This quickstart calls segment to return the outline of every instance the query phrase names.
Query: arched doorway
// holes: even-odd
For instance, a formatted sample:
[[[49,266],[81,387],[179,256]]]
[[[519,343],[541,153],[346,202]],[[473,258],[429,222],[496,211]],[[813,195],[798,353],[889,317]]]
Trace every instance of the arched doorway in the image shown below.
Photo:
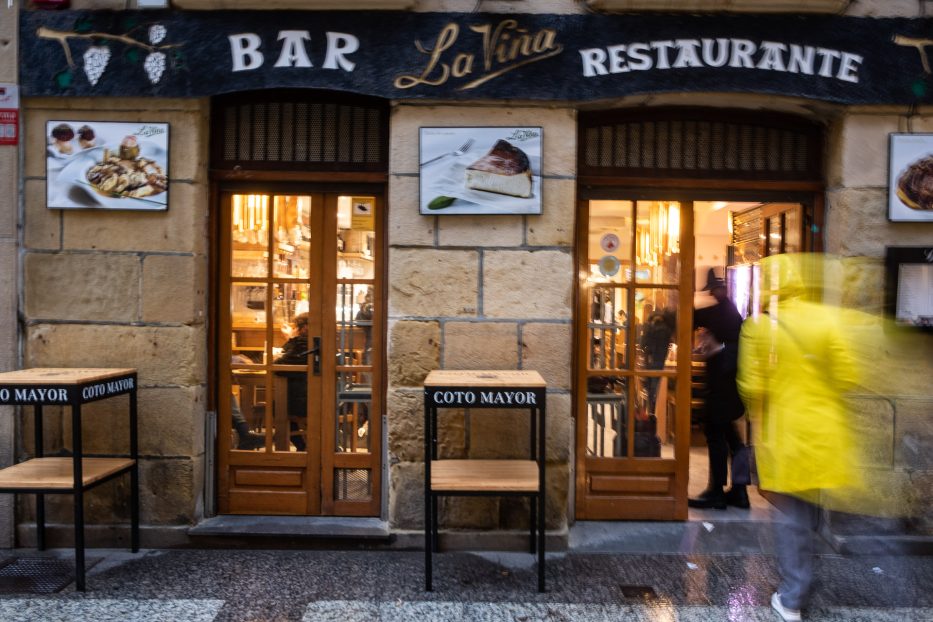
[[[581,519],[628,519],[683,520],[687,513],[690,458],[704,455],[695,447],[704,442],[697,423],[702,399],[702,364],[692,361],[693,332],[692,317],[696,295],[709,267],[721,267],[728,275],[732,293],[748,313],[754,306],[756,261],[764,255],[795,250],[819,250],[822,215],[821,126],[786,115],[688,108],[581,113],[578,190],[575,414],[576,420],[576,518]],[[720,237],[706,233],[707,224],[718,219],[722,224]]]
[[[218,506],[220,513],[377,516],[381,509],[384,330],[384,228],[387,157],[387,107],[383,101],[307,91],[276,91],[219,97],[213,101],[211,171],[215,229],[212,239],[217,430]]]

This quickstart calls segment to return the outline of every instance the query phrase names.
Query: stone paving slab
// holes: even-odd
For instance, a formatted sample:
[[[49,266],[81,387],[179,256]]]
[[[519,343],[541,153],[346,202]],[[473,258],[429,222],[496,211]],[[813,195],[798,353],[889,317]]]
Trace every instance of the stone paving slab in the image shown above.
[[[771,555],[570,553],[550,553],[547,565],[547,593],[537,593],[535,557],[526,553],[487,553],[443,552],[435,555],[434,592],[424,592],[424,553],[419,551],[313,550],[206,550],[180,549],[139,552],[94,550],[102,558],[89,569],[86,594],[76,593],[72,584],[60,593],[41,597],[25,594],[0,599],[0,620],[151,620],[231,622],[277,622],[311,620],[381,621],[422,620],[541,622],[624,620],[661,622],[713,620],[779,621],[768,605],[779,577]],[[832,621],[841,620],[890,621],[933,620],[933,557],[842,556],[830,554],[817,557],[817,582],[805,619]],[[69,550],[49,553],[67,559]],[[124,617],[128,606],[136,617]],[[102,607],[99,613],[81,607]]]
[[[90,599],[82,600],[60,599],[0,599],[0,620],[7,622],[71,622],[84,621],[105,622],[213,622],[224,603],[220,600],[150,599],[146,600],[126,599]]]

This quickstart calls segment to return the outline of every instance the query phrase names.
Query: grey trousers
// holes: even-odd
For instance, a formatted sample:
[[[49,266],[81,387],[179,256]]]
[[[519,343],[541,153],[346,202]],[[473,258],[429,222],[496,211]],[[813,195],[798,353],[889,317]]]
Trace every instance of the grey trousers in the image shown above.
[[[801,609],[806,605],[813,582],[815,557],[814,536],[819,523],[820,511],[817,506],[795,497],[778,493],[770,493],[772,502],[780,512],[774,523],[775,543],[781,580],[778,591],[781,595],[781,600],[786,608]]]

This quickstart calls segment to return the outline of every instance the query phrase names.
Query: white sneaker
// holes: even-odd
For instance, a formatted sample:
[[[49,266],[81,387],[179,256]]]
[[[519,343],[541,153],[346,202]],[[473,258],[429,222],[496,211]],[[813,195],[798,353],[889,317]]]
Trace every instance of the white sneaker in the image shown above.
[[[801,614],[799,609],[793,609],[785,607],[782,603],[781,598],[779,593],[775,592],[772,596],[771,603],[772,608],[778,613],[785,622],[797,622],[801,621]]]

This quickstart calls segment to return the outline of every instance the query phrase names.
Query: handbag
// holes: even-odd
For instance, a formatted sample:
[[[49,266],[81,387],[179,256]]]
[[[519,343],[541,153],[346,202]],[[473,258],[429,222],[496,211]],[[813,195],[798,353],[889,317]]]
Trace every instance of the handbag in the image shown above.
[[[732,485],[757,485],[757,472],[755,463],[754,448],[750,445],[745,445],[734,454],[732,460]]]

